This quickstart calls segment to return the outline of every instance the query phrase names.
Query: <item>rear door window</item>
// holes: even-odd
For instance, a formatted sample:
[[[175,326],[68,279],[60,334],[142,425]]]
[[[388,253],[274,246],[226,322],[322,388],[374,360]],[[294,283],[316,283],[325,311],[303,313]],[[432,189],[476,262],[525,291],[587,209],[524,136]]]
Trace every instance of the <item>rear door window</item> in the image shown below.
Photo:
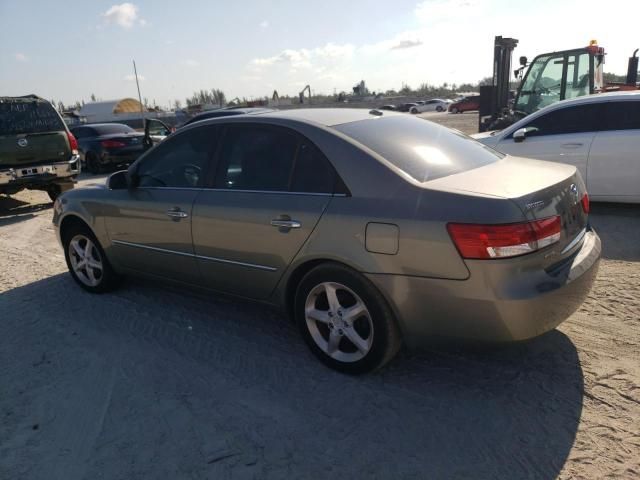
[[[602,130],[640,130],[640,101],[627,101],[623,102],[610,102],[605,104],[604,109],[604,121]]]
[[[303,140],[298,147],[297,152],[291,185],[291,191],[296,192],[323,193],[333,193],[335,181],[335,174],[333,169],[326,157],[310,142]]]
[[[216,188],[265,191],[288,191],[293,164],[298,144],[298,137],[285,129],[256,125],[229,125],[227,129],[219,156],[218,163],[218,172],[215,183]]]
[[[59,115],[52,106],[48,102],[40,100],[35,101],[26,99],[9,99],[7,100],[0,100],[0,135],[8,135],[41,133],[65,131],[66,129]]]
[[[482,166],[497,161],[505,156],[459,132],[442,127],[430,121],[402,115],[353,122],[333,127],[352,138],[380,155],[403,172],[419,182],[425,182]]]

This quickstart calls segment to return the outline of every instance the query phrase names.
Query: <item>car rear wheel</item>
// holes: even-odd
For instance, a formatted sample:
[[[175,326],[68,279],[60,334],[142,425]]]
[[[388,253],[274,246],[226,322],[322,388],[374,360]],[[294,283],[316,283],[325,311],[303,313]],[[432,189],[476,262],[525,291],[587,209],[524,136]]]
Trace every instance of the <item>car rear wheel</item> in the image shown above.
[[[90,173],[95,174],[99,174],[100,172],[100,167],[99,162],[97,156],[93,153],[91,152],[86,155],[86,161],[87,169]]]
[[[69,231],[64,232],[63,243],[66,263],[73,278],[82,288],[92,293],[103,293],[113,290],[119,285],[120,277],[112,268],[102,248],[92,232],[91,233],[87,227],[77,226],[70,227]]]
[[[442,112],[444,110],[442,106],[437,106],[436,109],[437,112]]]
[[[295,313],[296,321],[303,337],[312,351],[324,364],[343,373],[356,374],[366,373],[381,367],[393,358],[401,344],[400,335],[392,311],[374,286],[360,274],[338,264],[326,264],[315,268],[304,277],[297,290],[295,301]]]
[[[457,107],[452,107],[450,111],[454,114],[459,113],[459,111]]]

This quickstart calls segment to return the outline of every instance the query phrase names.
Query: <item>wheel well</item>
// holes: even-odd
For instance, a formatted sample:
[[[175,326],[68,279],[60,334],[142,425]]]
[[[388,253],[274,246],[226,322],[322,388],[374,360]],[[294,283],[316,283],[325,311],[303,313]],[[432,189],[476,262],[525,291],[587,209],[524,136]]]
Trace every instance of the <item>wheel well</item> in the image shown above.
[[[79,217],[75,215],[69,215],[62,219],[59,229],[60,229],[60,238],[64,239],[67,231],[71,228],[75,226],[79,227],[86,228],[90,231],[92,231],[88,224],[83,220]]]
[[[351,268],[350,266],[338,261],[327,259],[313,259],[315,260],[310,260],[300,265],[292,272],[287,281],[285,302],[286,300],[286,311],[290,319],[294,319],[294,303],[296,291],[299,284],[306,274],[316,267],[323,264],[330,263],[341,265],[347,268]]]

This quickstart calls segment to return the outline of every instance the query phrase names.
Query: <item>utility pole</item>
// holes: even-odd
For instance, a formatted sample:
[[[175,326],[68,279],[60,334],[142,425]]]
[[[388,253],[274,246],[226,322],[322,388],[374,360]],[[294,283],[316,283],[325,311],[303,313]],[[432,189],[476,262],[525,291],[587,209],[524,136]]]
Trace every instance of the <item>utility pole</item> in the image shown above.
[[[134,72],[135,76],[138,94],[140,106],[141,117],[144,127],[144,119],[145,121],[144,114],[144,107],[142,103],[142,100],[140,91],[138,78],[136,64],[134,59],[133,62]]]

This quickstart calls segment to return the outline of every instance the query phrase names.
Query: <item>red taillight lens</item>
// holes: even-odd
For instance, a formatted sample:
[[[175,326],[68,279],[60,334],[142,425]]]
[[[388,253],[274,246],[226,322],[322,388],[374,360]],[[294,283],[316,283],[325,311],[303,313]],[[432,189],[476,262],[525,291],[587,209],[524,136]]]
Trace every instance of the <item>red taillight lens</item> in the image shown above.
[[[581,204],[584,212],[587,214],[590,212],[590,202],[589,198],[588,193],[585,192],[585,193],[581,199]]]
[[[72,154],[77,154],[78,148],[78,144],[77,140],[74,135],[70,132],[67,132],[68,139],[70,147],[71,151],[72,149]]]
[[[561,221],[559,216],[548,218],[531,222],[497,225],[459,224],[452,223],[447,225],[447,229],[462,257],[468,259],[479,259],[506,258],[530,253],[559,241],[561,229]]]
[[[102,142],[101,140],[101,145],[105,148],[117,148],[126,146],[126,144],[120,141],[114,140],[103,140]]]

